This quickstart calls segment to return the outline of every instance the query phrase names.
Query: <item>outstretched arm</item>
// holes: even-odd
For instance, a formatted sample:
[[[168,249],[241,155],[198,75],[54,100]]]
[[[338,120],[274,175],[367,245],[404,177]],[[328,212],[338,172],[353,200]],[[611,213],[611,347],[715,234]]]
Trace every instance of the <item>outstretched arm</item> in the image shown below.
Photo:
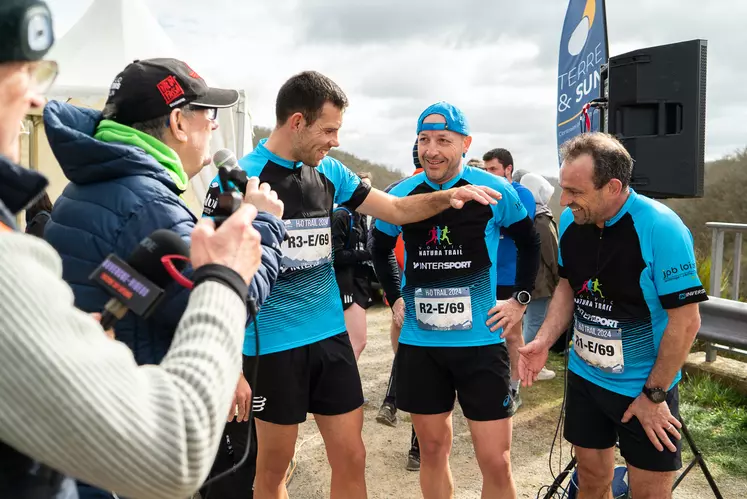
[[[466,185],[465,186],[424,194],[419,194],[402,197],[396,197],[376,189],[371,189],[371,191],[357,209],[357,211],[397,226],[413,223],[430,218],[451,207],[461,209],[467,201],[475,201],[485,205],[494,204],[501,199],[501,194],[490,188],[482,186]]]

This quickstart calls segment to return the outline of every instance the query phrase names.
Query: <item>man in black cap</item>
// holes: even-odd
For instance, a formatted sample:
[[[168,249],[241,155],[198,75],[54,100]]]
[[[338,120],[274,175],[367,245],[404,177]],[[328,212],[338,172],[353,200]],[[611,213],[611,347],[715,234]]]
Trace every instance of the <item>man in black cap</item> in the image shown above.
[[[276,235],[269,214],[258,227],[262,236],[251,225],[258,211],[246,203],[216,231],[211,220],[199,221],[193,233],[191,252],[193,289],[188,305],[177,311],[174,304],[185,298],[170,287],[161,329],[125,318],[121,330],[147,343],[155,355],[157,334],[166,335],[166,322],[184,316],[171,333],[169,354],[157,365],[137,366],[129,349],[107,337],[97,319],[74,307],[72,291],[61,278],[62,266],[58,254],[41,239],[17,231],[15,216],[41,196],[48,182],[41,174],[18,166],[20,123],[31,107],[42,107],[45,93],[58,73],[55,62],[41,60],[54,42],[50,12],[43,2],[31,0],[4,0],[0,4],[0,276],[0,498],[71,499],[78,497],[72,476],[128,497],[174,498],[191,496],[210,471],[240,371],[241,348],[246,320],[246,295],[261,299],[267,294],[261,282],[247,288],[261,264],[264,279],[275,277],[281,253],[267,250],[285,237],[281,224]],[[97,174],[101,193],[76,183],[67,190],[63,206],[88,199],[90,205],[84,214],[60,210],[65,221],[97,230],[95,240],[79,229],[67,248],[87,246],[90,253],[120,252],[148,216],[108,184],[118,183],[130,189],[139,185],[126,179],[116,157],[127,164],[145,163],[150,140],[141,136],[144,147],[121,146],[112,153],[110,143],[92,144],[83,152],[104,165]],[[148,181],[133,200],[173,213],[183,209],[174,191],[154,187],[159,178],[155,156]],[[128,220],[112,233],[99,213],[102,205]],[[273,210],[279,206],[268,191],[258,191],[255,181],[253,199],[263,199],[259,204]],[[66,278],[78,277],[88,260],[65,263]],[[95,289],[77,290],[77,303],[94,303]],[[185,131],[186,123],[173,113],[168,117]],[[57,109],[73,116],[75,107]],[[222,104],[216,100],[199,98],[202,103]]]
[[[88,276],[110,252],[125,258],[141,239],[157,229],[171,229],[188,241],[197,219],[182,199],[190,179],[211,162],[209,146],[212,134],[218,127],[216,110],[235,105],[239,97],[237,91],[211,88],[189,65],[176,59],[134,60],[113,81],[103,113],[55,101],[48,103],[43,114],[45,129],[51,148],[70,182],[56,202],[43,237],[61,254],[65,279],[72,287],[78,307],[87,312],[100,311],[109,297],[89,280]],[[173,285],[157,314],[146,320],[131,315],[118,323],[115,336],[131,348],[139,365],[159,363],[169,348],[178,322],[187,304],[188,292]],[[284,233],[282,203],[265,195],[256,206],[260,212],[253,223],[263,236],[263,262],[249,292],[260,305],[267,296],[278,272],[277,249]],[[251,393],[247,380],[241,375],[236,390],[237,422],[229,422],[225,444],[233,449],[242,448],[246,440]],[[242,498],[251,497],[251,470],[245,469],[215,486],[241,479],[230,487]],[[258,181],[250,181],[247,198],[258,192]],[[211,496],[226,499],[230,496],[216,494],[215,487]],[[232,405],[228,421],[233,420],[235,412]],[[270,193],[269,187],[261,186],[262,193]]]

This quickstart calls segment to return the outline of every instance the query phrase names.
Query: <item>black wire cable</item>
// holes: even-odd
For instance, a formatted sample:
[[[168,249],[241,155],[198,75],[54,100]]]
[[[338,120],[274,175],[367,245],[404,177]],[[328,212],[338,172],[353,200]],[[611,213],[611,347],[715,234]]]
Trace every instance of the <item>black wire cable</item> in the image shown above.
[[[254,364],[251,376],[250,386],[252,389],[252,398],[248,416],[248,434],[246,447],[243,455],[240,461],[232,467],[225,471],[206,481],[200,488],[202,489],[232,474],[238,469],[244,465],[249,456],[252,443],[252,432],[254,416],[254,410],[253,395],[256,391],[258,374],[259,356],[260,349],[259,332],[257,322],[257,309],[255,300],[250,297],[247,302],[249,313],[254,325],[255,341],[255,347]]]
[[[559,475],[555,475],[552,460],[555,447],[560,432],[560,428],[564,418],[567,393],[568,373],[568,367],[570,351],[571,333],[571,325],[566,329],[565,336],[565,347],[564,351],[565,361],[564,382],[563,397],[553,440],[551,445],[550,452],[548,459],[548,464],[553,481],[557,480],[558,476],[563,472],[562,459],[562,438],[560,439],[559,468]],[[559,486],[557,491],[552,495],[561,498],[566,497],[567,493],[567,489],[561,486]],[[540,495],[543,491],[549,492],[552,487],[548,485],[544,485],[539,490],[536,497],[539,499]],[[565,494],[559,495],[561,490]]]

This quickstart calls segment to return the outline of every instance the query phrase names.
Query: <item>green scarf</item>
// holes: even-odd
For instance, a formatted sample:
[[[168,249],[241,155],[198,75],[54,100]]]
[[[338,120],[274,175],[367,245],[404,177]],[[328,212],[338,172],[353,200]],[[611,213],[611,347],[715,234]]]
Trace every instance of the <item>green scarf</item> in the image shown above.
[[[173,180],[177,187],[182,193],[186,191],[189,180],[178,156],[175,151],[154,137],[130,127],[108,120],[102,120],[97,128],[94,138],[103,142],[111,143],[115,142],[135,146],[140,148],[153,157],[164,167]]]

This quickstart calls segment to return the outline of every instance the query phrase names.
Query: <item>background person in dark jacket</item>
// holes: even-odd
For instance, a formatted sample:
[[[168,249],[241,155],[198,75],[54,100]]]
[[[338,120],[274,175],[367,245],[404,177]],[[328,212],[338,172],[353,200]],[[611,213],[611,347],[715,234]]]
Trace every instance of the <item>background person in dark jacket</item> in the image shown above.
[[[50,199],[47,193],[44,193],[42,197],[25,210],[26,225],[25,232],[38,237],[43,238],[44,229],[51,216],[52,204]]]
[[[212,133],[219,126],[215,120],[217,107],[229,107],[239,99],[237,91],[212,89],[185,63],[172,59],[153,59],[131,63],[115,78],[103,113],[53,101],[45,108],[43,118],[50,146],[70,183],[56,202],[44,238],[62,255],[63,277],[74,290],[76,307],[89,312],[100,311],[108,299],[107,294],[87,280],[92,271],[110,252],[126,258],[139,241],[157,229],[173,230],[189,243],[196,219],[182,199],[189,180],[211,161],[209,146]],[[131,314],[116,324],[116,338],[131,347],[138,364],[157,364],[166,353],[187,303],[189,291],[173,283],[166,290],[166,295],[157,313],[145,321]],[[280,245],[285,235],[281,202],[270,200],[266,194],[255,194],[253,201],[260,212],[253,225],[262,235],[262,263],[250,286],[249,294],[260,306],[269,294],[277,276],[281,256]],[[252,393],[245,378],[240,376],[237,388],[238,421],[246,421]],[[244,479],[249,471],[232,475],[243,482],[234,489],[246,491],[243,497],[251,497],[251,482]]]
[[[526,344],[535,339],[540,327],[544,321],[550,299],[559,281],[558,266],[558,236],[557,227],[548,204],[554,192],[554,187],[542,176],[531,173],[527,173],[522,176],[521,185],[528,189],[532,194],[536,203],[535,230],[540,235],[541,249],[541,260],[531,301],[527,307],[523,322],[523,337]],[[538,375],[537,380],[549,380],[555,378],[555,372],[543,367]]]
[[[367,332],[366,311],[372,303],[371,277],[373,270],[370,251],[367,249],[368,229],[367,217],[342,205],[334,210],[332,218],[332,235],[335,275],[340,291],[346,326],[354,352],[356,360],[358,360],[367,343]],[[363,183],[371,185],[370,173],[362,172],[358,174]]]

